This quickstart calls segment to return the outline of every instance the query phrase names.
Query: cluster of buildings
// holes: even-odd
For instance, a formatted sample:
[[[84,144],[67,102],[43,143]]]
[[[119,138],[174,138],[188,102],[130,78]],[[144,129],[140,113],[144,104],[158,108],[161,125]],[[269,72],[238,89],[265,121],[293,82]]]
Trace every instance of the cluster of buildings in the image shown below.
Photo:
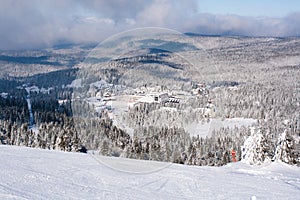
[[[167,89],[162,86],[155,86],[151,87],[143,86],[126,92],[126,94],[119,95],[114,95],[109,88],[101,92],[102,93],[98,92],[96,96],[96,100],[90,101],[95,106],[97,110],[108,109],[106,110],[117,109],[127,111],[135,106],[140,103],[158,103],[167,106],[179,104],[194,96],[198,96],[209,95],[209,91],[205,83],[201,84],[195,84],[190,92],[180,91],[174,91],[176,90],[171,91]],[[215,107],[212,101],[213,100],[209,100],[205,108],[203,108],[204,112],[204,116],[211,117],[215,111]]]

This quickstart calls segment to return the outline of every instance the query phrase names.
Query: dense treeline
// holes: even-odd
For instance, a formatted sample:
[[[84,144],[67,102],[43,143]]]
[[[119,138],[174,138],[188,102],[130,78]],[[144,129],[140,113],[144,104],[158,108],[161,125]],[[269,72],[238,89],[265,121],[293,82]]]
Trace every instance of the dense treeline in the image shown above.
[[[29,114],[29,113],[26,100],[23,97],[23,93],[16,93],[16,95],[12,96],[8,96],[4,98],[2,97],[0,97],[0,120],[8,120],[12,122],[16,122],[19,125],[23,124],[28,122]]]
[[[297,104],[298,94],[279,89],[275,90],[257,85],[241,85],[238,89],[230,90],[226,87],[220,87],[209,94],[215,99],[216,109],[215,115],[222,118],[231,117],[257,118],[256,133],[251,132],[248,127],[223,128],[213,131],[212,135],[204,138],[198,137],[190,137],[183,127],[191,122],[204,123],[210,120],[210,116],[204,116],[202,110],[196,108],[205,107],[208,97],[202,96],[192,99],[183,104],[159,104],[139,103],[122,116],[123,122],[135,128],[132,136],[114,124],[107,110],[97,114],[91,111],[95,109],[88,103],[71,101],[71,90],[54,89],[46,94],[34,92],[30,93],[35,120],[36,129],[28,127],[29,113],[26,100],[21,96],[26,94],[20,93],[18,98],[9,96],[5,98],[0,98],[1,111],[0,136],[2,144],[17,145],[67,151],[79,151],[84,152],[88,149],[93,150],[98,150],[102,155],[180,163],[182,164],[220,166],[232,161],[231,150],[236,150],[236,160],[247,159],[251,164],[260,163],[266,160],[281,160],[290,164],[299,164],[299,153],[300,145],[299,136],[300,132],[299,128],[300,116],[294,111],[298,109]],[[173,111],[172,108],[182,110],[187,109],[187,112],[178,113]],[[57,98],[66,99],[63,103],[59,104]],[[72,108],[76,110],[77,116],[72,116]],[[163,109],[167,107],[172,110],[167,111]],[[268,98],[260,98],[261,94]],[[260,149],[261,153],[257,150],[252,149]]]
[[[218,131],[214,131],[212,136],[204,138],[198,137],[191,137],[181,128],[160,127],[160,128],[148,126],[147,128],[142,128],[135,130],[134,135],[130,136],[120,129],[114,126],[106,112],[97,117],[88,117],[75,120],[76,127],[70,118],[60,114],[54,116],[61,119],[55,122],[41,123],[38,132],[32,132],[25,123],[19,127],[14,123],[13,125],[8,121],[1,121],[1,142],[5,144],[20,145],[50,149],[70,151],[85,151],[85,147],[88,149],[98,149],[102,155],[111,156],[119,156],[137,159],[155,160],[193,165],[201,165],[220,166],[232,161],[230,150],[234,148],[237,152],[237,160],[240,160],[242,156],[242,151],[241,147],[250,134],[248,128],[233,129],[223,128]],[[261,128],[261,133],[266,140],[268,145],[268,154],[264,159],[276,159],[275,155],[278,150],[278,142],[273,133],[276,130],[281,131],[285,128],[280,128],[272,124],[270,126],[262,120],[259,125]],[[293,143],[290,147],[290,159],[284,161],[292,164],[297,164],[299,156],[299,141],[297,145],[293,138],[299,131],[296,123],[299,118],[296,118],[286,127],[289,133],[289,141]],[[284,160],[283,157],[278,159]]]

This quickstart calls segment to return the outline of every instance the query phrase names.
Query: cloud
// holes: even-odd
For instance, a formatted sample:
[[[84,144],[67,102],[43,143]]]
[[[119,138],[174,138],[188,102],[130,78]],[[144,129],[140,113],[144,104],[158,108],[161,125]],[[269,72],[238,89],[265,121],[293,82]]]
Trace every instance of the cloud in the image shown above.
[[[184,1],[158,0],[151,0],[147,1],[139,0],[133,0],[129,1],[121,0],[114,0],[110,1],[102,0],[92,0],[88,1],[72,0],[46,0],[42,1],[38,0],[6,0],[0,2],[0,49],[4,50],[9,49],[21,49],[47,47],[64,42],[80,43],[85,42],[98,42],[116,33],[133,28],[141,27],[156,26],[170,28],[183,32],[192,32],[206,34],[217,34],[257,36],[300,36],[300,13],[294,13],[282,18],[275,18],[267,17],[261,18],[240,16],[236,15],[216,15],[208,13],[197,13],[197,1],[191,0]]]
[[[300,29],[298,28],[300,24],[300,18],[296,18],[294,17],[292,21],[290,15],[283,18],[257,17],[247,17],[235,15],[218,15],[206,14],[202,14],[198,16],[199,21],[196,19],[190,24],[191,30],[193,25],[197,27],[192,30],[196,32],[201,32],[209,34],[232,35],[258,36],[273,36],[277,37],[292,36],[300,36]]]

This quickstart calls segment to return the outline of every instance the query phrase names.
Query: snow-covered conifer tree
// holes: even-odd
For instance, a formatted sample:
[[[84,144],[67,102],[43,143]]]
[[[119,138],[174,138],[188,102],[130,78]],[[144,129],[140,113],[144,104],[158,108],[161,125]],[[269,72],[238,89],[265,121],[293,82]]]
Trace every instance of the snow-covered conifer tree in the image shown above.
[[[246,140],[241,148],[242,152],[242,161],[252,165],[255,164],[261,164],[270,158],[268,157],[269,151],[269,146],[267,143],[267,141],[264,136],[259,129],[256,133],[253,127],[251,130],[251,134]]]
[[[293,155],[293,146],[294,146],[293,142],[294,142],[292,137],[290,135],[286,129],[280,136],[278,139],[275,154],[272,160],[280,160],[286,163],[291,164],[296,163],[296,161]]]

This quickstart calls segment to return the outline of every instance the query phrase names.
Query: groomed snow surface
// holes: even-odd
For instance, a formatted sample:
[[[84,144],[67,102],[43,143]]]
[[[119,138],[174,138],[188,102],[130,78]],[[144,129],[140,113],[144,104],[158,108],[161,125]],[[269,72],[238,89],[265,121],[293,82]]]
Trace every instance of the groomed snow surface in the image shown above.
[[[282,163],[270,163],[259,166],[250,166],[241,162],[229,164],[223,167],[202,167],[181,165],[147,161],[142,161],[119,158],[102,157],[91,154],[71,153],[12,146],[0,146],[0,199],[152,199],[274,199],[300,199],[300,168]]]

